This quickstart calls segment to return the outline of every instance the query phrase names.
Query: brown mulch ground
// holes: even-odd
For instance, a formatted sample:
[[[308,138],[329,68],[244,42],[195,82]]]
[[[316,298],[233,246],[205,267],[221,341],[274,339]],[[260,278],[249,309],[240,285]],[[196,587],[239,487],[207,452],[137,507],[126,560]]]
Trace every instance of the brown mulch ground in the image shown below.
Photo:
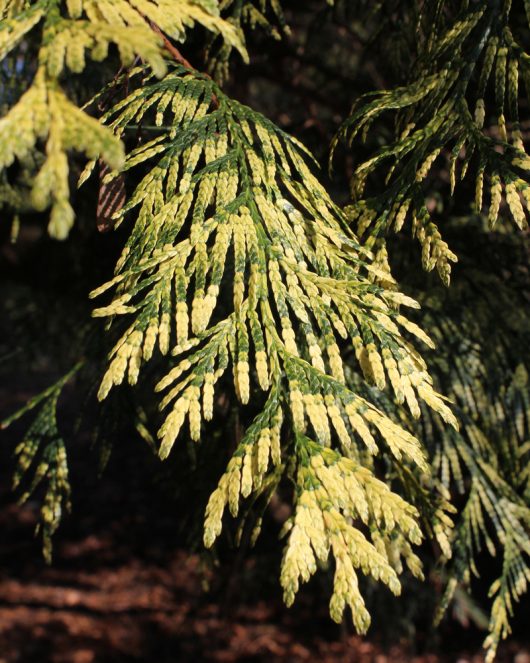
[[[11,442],[3,434],[0,446],[0,663],[203,663],[291,663],[304,662],[341,663],[482,663],[481,644],[483,633],[457,627],[453,621],[432,644],[420,627],[408,641],[400,631],[388,640],[387,600],[367,639],[354,636],[349,625],[335,626],[327,615],[328,591],[317,584],[303,590],[292,609],[283,606],[277,580],[279,558],[270,563],[270,549],[234,565],[235,552],[220,560],[215,572],[200,555],[187,553],[178,532],[179,506],[158,492],[159,478],[153,477],[152,453],[128,441],[113,455],[109,468],[100,480],[95,475],[92,453],[81,449],[72,461],[73,511],[56,534],[53,565],[47,567],[33,533],[38,515],[38,502],[16,507],[8,483],[12,467]],[[528,640],[523,647],[520,628],[517,638],[501,647],[499,663],[530,663]]]
[[[372,663],[438,663],[455,660],[476,663],[483,660],[476,645],[457,654],[431,653],[413,654],[409,643],[384,647],[322,623],[319,614],[313,616],[309,605],[289,612],[277,601],[257,600],[227,609],[218,599],[204,590],[205,576],[198,557],[170,547],[161,553],[160,536],[150,548],[140,541],[137,547],[125,545],[133,538],[134,523],[105,522],[95,533],[79,536],[79,530],[68,531],[59,543],[54,564],[48,568],[41,560],[37,544],[31,537],[36,511],[30,507],[5,506],[0,512],[0,663],[112,663],[117,662],[174,663],[187,661],[244,662],[298,662],[306,661]],[[508,642],[499,660],[529,663],[530,658],[520,646]],[[91,518],[83,514],[82,527],[89,524]]]

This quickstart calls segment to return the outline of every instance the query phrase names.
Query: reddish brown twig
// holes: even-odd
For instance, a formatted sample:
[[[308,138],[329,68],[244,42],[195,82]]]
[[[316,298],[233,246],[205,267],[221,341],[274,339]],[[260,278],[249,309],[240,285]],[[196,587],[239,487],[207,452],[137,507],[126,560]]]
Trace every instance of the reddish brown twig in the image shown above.
[[[151,28],[162,40],[167,51],[171,54],[174,59],[185,67],[193,71],[197,71],[191,64],[180,52],[172,43],[157,24],[152,21],[153,20],[146,19],[148,23]]]
[[[153,31],[162,39],[165,48],[177,62],[181,64],[192,72],[199,73],[197,69],[183,56],[179,50],[170,40],[156,23],[144,16],[144,18]],[[219,107],[219,102],[216,96],[212,91],[212,103],[215,109]],[[208,78],[211,78],[206,72],[200,72]]]

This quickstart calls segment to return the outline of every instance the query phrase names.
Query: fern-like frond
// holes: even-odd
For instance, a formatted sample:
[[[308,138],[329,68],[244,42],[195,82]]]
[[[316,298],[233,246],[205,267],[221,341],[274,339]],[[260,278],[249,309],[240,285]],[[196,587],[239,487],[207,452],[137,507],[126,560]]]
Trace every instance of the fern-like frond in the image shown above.
[[[292,604],[300,582],[305,581],[315,572],[317,561],[326,562],[331,552],[335,562],[334,589],[330,604],[330,615],[340,624],[346,606],[350,607],[356,629],[361,633],[367,630],[370,619],[358,586],[357,569],[385,584],[397,595],[400,591],[400,583],[385,548],[377,547],[353,523],[358,519],[372,530],[383,532],[383,540],[389,535],[396,540],[401,534],[407,542],[420,543],[422,536],[417,524],[418,515],[414,508],[389,489],[387,485],[375,478],[370,471],[330,449],[323,449],[306,438],[298,438],[296,448],[300,456],[296,479],[297,496],[295,513],[285,526],[289,536],[282,564],[281,580],[287,605]]]
[[[523,37],[518,37],[520,13],[505,3],[481,3],[471,10],[465,2],[459,11],[440,11],[441,3],[428,2],[425,11],[425,23],[420,26],[425,35],[410,82],[401,87],[364,96],[359,101],[335,138],[333,148],[342,137],[351,143],[359,136],[366,136],[376,121],[387,112],[394,112],[396,121],[395,137],[357,167],[352,178],[352,196],[355,202],[346,211],[360,232],[378,235],[389,230],[400,231],[407,219],[411,219],[411,230],[421,244],[424,269],[430,270],[436,267],[445,283],[449,281],[451,265],[457,258],[443,239],[434,214],[435,201],[431,176],[430,187],[425,185],[432,173],[448,169],[451,196],[458,181],[474,171],[475,207],[480,212],[487,205],[489,223],[493,226],[497,220],[503,198],[516,224],[521,228],[527,227],[526,213],[530,209],[529,160],[524,148],[519,119],[519,80],[528,78],[529,57],[521,44]],[[370,176],[385,173],[387,188],[374,196],[365,195],[365,186]]]
[[[466,265],[459,268],[458,276],[449,290],[439,285],[417,295],[422,304],[422,321],[438,347],[444,347],[444,352],[434,351],[427,357],[436,388],[452,399],[454,411],[460,423],[460,431],[449,428],[436,416],[425,410],[419,422],[405,421],[403,411],[400,419],[410,432],[427,441],[432,469],[442,483],[456,495],[461,506],[455,519],[455,528],[451,543],[453,557],[449,565],[450,579],[440,610],[441,615],[459,586],[469,586],[474,575],[478,575],[479,559],[486,553],[501,559],[491,591],[489,634],[485,642],[488,660],[492,662],[500,640],[509,634],[509,623],[515,604],[528,589],[527,582],[530,572],[529,542],[530,524],[530,495],[528,491],[528,465],[530,458],[530,387],[528,378],[530,326],[526,313],[528,293],[527,248],[522,238],[511,235],[489,235],[465,221],[458,233],[453,227],[454,242],[461,247],[473,239],[473,252],[466,255]],[[492,254],[497,262],[496,271],[488,271],[487,266],[492,264]]]
[[[69,0],[67,4],[70,16],[76,19],[85,17],[96,26],[106,23],[110,34],[132,29],[131,38],[135,33],[144,40],[144,48],[148,41],[155,47],[158,43],[157,35],[150,30],[149,23],[153,23],[174,40],[183,41],[186,30],[198,24],[215,34],[220,35],[228,47],[237,49],[246,58],[246,52],[240,34],[235,26],[221,18],[217,0],[210,0],[206,2],[191,0],[142,0],[138,2],[127,0]],[[143,45],[138,41],[135,48],[139,48]]]
[[[145,174],[125,206],[116,215],[117,224],[132,213],[134,222],[114,278],[91,295],[114,291],[111,303],[95,311],[95,315],[114,318],[112,326],[121,332],[99,391],[100,400],[121,382],[137,383],[142,368],[157,352],[177,359],[155,388],[165,394],[159,406],[168,412],[159,432],[161,458],[167,457],[187,420],[191,439],[200,441],[202,425],[214,416],[216,383],[229,372],[237,398],[244,405],[265,391],[267,402],[246,432],[208,506],[204,541],[210,546],[219,533],[225,503],[235,515],[240,501],[262,486],[268,470],[292,458],[306,496],[303,457],[321,454],[326,466],[341,462],[342,481],[353,482],[358,468],[347,460],[360,443],[363,453],[376,454],[382,443],[396,461],[411,462],[427,471],[421,443],[345,384],[345,369],[339,343],[348,338],[365,379],[383,390],[388,379],[399,402],[406,402],[414,416],[419,416],[421,400],[438,412],[450,424],[457,426],[453,414],[433,389],[423,360],[404,336],[417,337],[430,344],[429,338],[397,310],[397,304],[411,304],[411,299],[376,286],[366,275],[378,270],[349,231],[344,218],[311,171],[306,150],[261,115],[225,96],[212,80],[178,66],[162,80],[146,82],[106,114],[105,121],[120,135],[131,125],[152,127],[156,136],[127,155],[125,172],[137,167]],[[397,588],[387,564],[377,555],[367,567],[372,544],[366,543],[361,562],[356,551],[364,536],[343,518],[350,510],[336,489],[327,515],[324,496],[316,506],[329,521],[326,536],[338,566],[332,612],[337,619],[346,604],[360,610],[352,569],[357,566]],[[418,540],[419,532],[403,501],[380,484],[385,497],[372,497],[382,511],[373,518],[379,535],[386,539],[403,532],[403,545]],[[297,584],[286,552],[284,571],[286,597],[293,597]],[[328,494],[332,487],[322,478],[323,468],[318,473]],[[366,627],[366,618],[358,618],[357,627]],[[328,459],[326,447],[336,447]]]
[[[15,448],[16,464],[13,480],[14,490],[22,486],[22,493],[18,501],[22,504],[28,500],[40,486],[44,484],[44,492],[41,510],[41,520],[36,529],[42,534],[44,556],[47,561],[51,561],[52,538],[60,523],[64,511],[70,510],[70,488],[65,443],[59,431],[57,420],[57,405],[63,389],[81,367],[81,363],[77,365],[53,385],[31,400],[21,409],[0,424],[0,429],[5,427],[37,408],[37,414],[25,434],[23,439]]]
[[[27,33],[35,27],[45,15],[46,7],[44,2],[39,2],[32,5],[25,3],[19,9],[14,6],[17,3],[10,3],[5,7],[0,9],[0,14],[3,18],[0,21],[0,60],[5,58],[8,53],[17,46]]]
[[[60,239],[66,237],[73,223],[74,213],[70,203],[69,174],[67,150],[74,149],[85,154],[90,158],[101,157],[113,168],[118,168],[123,164],[124,152],[121,142],[105,127],[72,104],[58,87],[49,83],[43,70],[39,70],[31,87],[0,122],[0,168],[9,167],[16,158],[22,161],[37,151],[39,141],[45,141],[45,150],[43,163],[34,177],[31,196],[35,209],[44,210],[51,204],[51,214],[48,228],[51,236]]]
[[[169,37],[179,41],[183,40],[187,29],[193,28],[196,23],[222,37],[230,48],[237,48],[245,58],[246,51],[237,29],[230,23],[221,18],[218,5],[215,1],[203,3],[191,0],[143,0],[136,2],[125,0],[68,0],[64,3],[57,0],[40,0],[36,3],[8,3],[2,11],[3,19],[0,23],[0,58],[4,56],[19,43],[21,38],[41,20],[45,19],[44,41],[41,56],[50,61],[49,67],[56,75],[62,70],[65,57],[67,65],[74,71],[80,71],[84,64],[84,49],[90,49],[95,60],[105,59],[110,43],[117,43],[124,64],[128,64],[135,54],[145,57],[160,74],[163,67],[161,56],[163,47],[160,37],[151,27],[153,23]]]
[[[236,26],[244,32],[259,28],[265,31],[268,36],[277,40],[281,38],[282,34],[288,35],[289,31],[281,4],[279,0],[246,0],[242,1],[230,0],[222,0],[219,4],[221,16],[231,24]],[[233,46],[227,40],[220,44],[218,39],[212,34],[208,48],[207,60],[208,64],[208,71],[217,82],[221,83],[228,77],[229,69],[229,60],[233,50]]]
[[[32,198],[35,208],[40,211],[51,205],[50,235],[58,239],[66,238],[74,220],[74,213],[70,203],[68,150],[78,150],[90,159],[101,158],[112,168],[120,168],[123,157],[123,146],[110,132],[77,108],[67,97],[58,81],[66,68],[75,74],[84,71],[87,51],[95,61],[106,60],[110,44],[116,44],[122,64],[129,67],[138,56],[148,63],[155,75],[162,76],[166,70],[162,33],[178,41],[184,37],[186,29],[198,24],[220,35],[230,47],[238,48],[245,58],[244,46],[235,27],[222,19],[216,2],[201,3],[188,0],[144,0],[140,2],[97,0],[70,0],[65,3],[54,0],[40,0],[36,3],[9,3],[2,9],[4,18],[0,22],[0,59],[5,58],[38,24],[42,24],[42,33],[39,39],[37,72],[28,89],[0,121],[0,169],[9,166],[15,158],[40,157],[39,142],[46,141],[44,164],[35,168]]]

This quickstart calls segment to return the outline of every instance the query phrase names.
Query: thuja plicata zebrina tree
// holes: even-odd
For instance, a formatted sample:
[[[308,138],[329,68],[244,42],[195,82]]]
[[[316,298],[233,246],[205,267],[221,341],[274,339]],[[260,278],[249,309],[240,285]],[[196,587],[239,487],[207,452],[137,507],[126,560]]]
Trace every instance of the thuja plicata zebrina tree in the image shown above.
[[[163,461],[183,448],[196,472],[218,469],[201,515],[203,546],[210,548],[234,520],[254,543],[269,501],[279,493],[289,506],[281,535],[283,554],[279,578],[287,605],[317,570],[333,574],[329,613],[339,623],[347,608],[357,632],[365,633],[371,621],[358,580],[365,575],[399,595],[403,573],[423,578],[421,541],[431,540],[446,588],[438,610],[441,617],[457,590],[471,589],[480,554],[497,555],[502,562],[491,584],[486,658],[491,661],[530,579],[530,470],[527,306],[529,283],[525,269],[530,160],[525,151],[530,82],[530,6],[527,1],[403,0],[286,3],[269,0],[0,0],[1,105],[0,134],[0,202],[14,249],[28,224],[43,227],[59,258],[77,232],[77,243],[89,243],[87,227],[101,234],[94,268],[78,301],[52,313],[67,318],[77,306],[83,312],[77,322],[41,326],[61,348],[64,370],[3,423],[3,428],[23,417],[28,426],[15,449],[14,485],[22,502],[35,493],[41,500],[40,530],[46,558],[51,558],[51,540],[70,502],[67,435],[61,422],[61,397],[74,384],[77,397],[92,403],[95,435],[105,432],[105,454],[117,440],[112,431],[118,414],[130,421]],[[355,45],[360,84],[341,90],[352,110],[336,121],[333,139],[318,149],[329,154],[331,179],[298,137],[229,93],[233,66],[252,80],[255,44],[271,51],[297,40],[294,25],[309,40],[320,38],[307,22],[326,21]],[[333,181],[346,161],[350,194],[340,197]],[[367,60],[386,73],[368,87],[361,71]],[[409,233],[420,243],[421,267],[409,249]],[[450,286],[451,268],[460,258],[465,270]],[[325,74],[342,82],[341,58]],[[82,317],[90,297],[92,316]],[[436,280],[423,276],[436,268]]]

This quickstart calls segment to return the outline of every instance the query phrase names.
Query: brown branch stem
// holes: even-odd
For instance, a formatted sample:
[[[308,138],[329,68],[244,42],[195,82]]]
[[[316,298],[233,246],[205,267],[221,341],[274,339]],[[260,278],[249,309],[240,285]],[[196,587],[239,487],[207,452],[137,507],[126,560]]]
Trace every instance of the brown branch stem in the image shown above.
[[[165,49],[171,54],[174,59],[185,67],[193,71],[197,71],[187,59],[185,58],[164,33],[158,25],[151,20],[146,19],[148,23],[151,28],[162,40],[164,44]]]
[[[199,73],[197,69],[183,56],[179,50],[170,40],[156,23],[151,20],[144,17],[151,28],[162,40],[165,48],[172,57],[186,68],[193,72]],[[219,102],[217,96],[212,91],[212,103],[215,109],[219,107]],[[204,76],[211,78],[207,73],[202,72]]]

